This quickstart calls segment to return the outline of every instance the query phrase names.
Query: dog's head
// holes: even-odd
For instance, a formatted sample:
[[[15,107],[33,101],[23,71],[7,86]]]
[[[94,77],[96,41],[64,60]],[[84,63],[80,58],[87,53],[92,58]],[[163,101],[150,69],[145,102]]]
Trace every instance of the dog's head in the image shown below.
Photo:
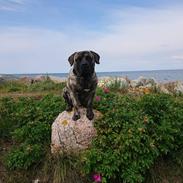
[[[73,71],[77,76],[90,77],[94,73],[95,69],[95,63],[97,64],[101,63],[99,62],[100,56],[98,54],[92,51],[79,51],[81,52],[76,52],[71,55],[68,59],[69,62],[72,67],[73,64]]]

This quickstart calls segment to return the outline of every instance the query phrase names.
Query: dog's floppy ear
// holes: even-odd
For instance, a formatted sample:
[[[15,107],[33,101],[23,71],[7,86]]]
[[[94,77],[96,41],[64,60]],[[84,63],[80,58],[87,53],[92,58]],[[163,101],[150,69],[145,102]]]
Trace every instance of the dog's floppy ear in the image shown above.
[[[68,60],[71,66],[74,64],[74,57],[77,52],[73,53],[73,54],[69,56]]]
[[[93,54],[96,64],[100,64],[99,59],[100,61],[100,56],[95,52],[93,51],[89,51]]]

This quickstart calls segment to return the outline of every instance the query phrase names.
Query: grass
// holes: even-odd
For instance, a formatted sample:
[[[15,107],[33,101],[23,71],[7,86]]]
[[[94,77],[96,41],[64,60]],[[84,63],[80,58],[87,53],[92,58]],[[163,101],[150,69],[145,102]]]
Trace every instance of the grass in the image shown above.
[[[47,80],[45,80],[38,82],[31,83],[22,81],[20,80],[7,81],[3,83],[0,83],[0,91],[1,95],[4,94],[6,95],[11,94],[19,94],[24,95],[26,93],[35,93],[56,92],[60,92],[63,88],[65,85],[65,83],[55,83],[51,80],[48,77]]]

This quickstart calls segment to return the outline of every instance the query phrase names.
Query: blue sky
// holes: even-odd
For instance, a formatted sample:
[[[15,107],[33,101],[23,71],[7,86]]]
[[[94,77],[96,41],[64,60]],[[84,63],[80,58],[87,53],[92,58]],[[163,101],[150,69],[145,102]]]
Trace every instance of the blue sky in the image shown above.
[[[169,69],[183,69],[183,0],[119,0],[64,0],[0,0],[0,73],[35,73],[68,72],[70,66],[67,61],[69,55],[78,50],[93,50],[101,55],[101,64],[96,66],[96,71],[117,71],[140,70]]]

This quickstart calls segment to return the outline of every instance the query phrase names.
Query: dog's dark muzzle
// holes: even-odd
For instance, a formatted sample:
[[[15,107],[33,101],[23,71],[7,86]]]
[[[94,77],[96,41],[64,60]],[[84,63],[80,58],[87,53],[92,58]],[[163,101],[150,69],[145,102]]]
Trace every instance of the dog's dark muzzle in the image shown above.
[[[81,66],[81,70],[84,75],[87,74],[91,73],[92,71],[92,70],[91,66],[87,63],[83,63]]]
[[[89,63],[85,62],[81,64],[83,65],[81,66],[85,67],[89,67]]]
[[[90,70],[90,68],[89,64],[85,63],[86,64],[82,64],[82,66],[81,66],[83,71],[86,70]]]

